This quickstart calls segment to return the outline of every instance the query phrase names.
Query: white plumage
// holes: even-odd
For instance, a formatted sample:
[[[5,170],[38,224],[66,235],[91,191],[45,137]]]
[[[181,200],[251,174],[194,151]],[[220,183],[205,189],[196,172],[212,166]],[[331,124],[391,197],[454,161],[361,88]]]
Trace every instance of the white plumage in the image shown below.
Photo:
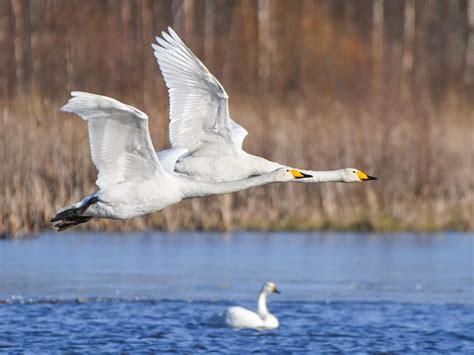
[[[220,145],[226,148],[230,145],[234,145],[231,122],[228,111],[228,95],[220,84],[201,62],[184,44],[174,31],[170,29],[170,35],[163,32],[164,39],[156,38],[160,46],[152,44],[167,86],[169,90],[170,102],[170,119],[169,136],[172,147],[185,148],[192,152],[198,149],[204,144],[212,144],[218,151]]]
[[[157,158],[151,141],[148,129],[148,116],[139,110],[109,97],[74,91],[71,93],[72,99],[62,107],[61,111],[77,114],[87,121],[92,159],[98,171],[97,187],[101,188],[126,181],[151,178],[163,172],[163,168]]]
[[[174,168],[177,161],[180,158],[188,152],[189,151],[185,148],[173,148],[169,149],[166,149],[158,152],[157,155],[159,161],[164,169],[169,173],[174,173]]]
[[[72,92],[72,98],[61,110],[76,114],[88,122],[90,145],[92,159],[98,171],[97,185],[100,190],[75,204],[60,211],[51,221],[58,222],[56,226],[60,231],[94,218],[128,219],[160,210],[183,199],[232,192],[273,182],[284,181],[303,177],[300,172],[290,169],[277,169],[267,174],[237,181],[218,183],[203,182],[173,172],[176,160],[187,152],[187,148],[174,148],[156,154],[149,135],[147,115],[133,107],[108,97],[80,92]]]
[[[257,312],[238,306],[234,306],[230,307],[223,313],[220,316],[221,321],[228,326],[237,329],[248,328],[261,330],[268,329],[273,329],[279,327],[279,322],[277,318],[267,310],[267,297],[272,293],[280,293],[273,282],[268,282],[263,285],[258,297],[257,308]]]
[[[243,141],[248,132],[230,118],[228,106],[228,96],[221,84],[207,69],[201,61],[197,58],[172,29],[168,28],[169,34],[162,31],[162,38],[156,36],[157,44],[152,45],[157,60],[169,91],[170,105],[170,122],[169,135],[172,148],[186,148],[189,152],[180,158],[175,167],[175,171],[207,181],[221,182],[244,179],[255,175],[264,174],[284,166],[280,164],[245,152],[242,148]],[[350,168],[331,171],[320,171],[300,170],[304,173],[313,177],[296,181],[303,182],[324,182],[328,181],[351,182],[357,182],[376,179],[359,170]]]

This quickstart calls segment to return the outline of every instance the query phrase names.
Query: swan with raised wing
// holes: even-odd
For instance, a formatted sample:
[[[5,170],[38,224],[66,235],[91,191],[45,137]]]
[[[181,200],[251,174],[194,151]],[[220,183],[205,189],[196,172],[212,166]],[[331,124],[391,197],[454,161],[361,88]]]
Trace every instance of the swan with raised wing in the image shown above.
[[[71,92],[72,99],[60,110],[76,114],[87,121],[92,159],[98,171],[97,185],[98,191],[71,206],[61,210],[51,220],[59,232],[75,225],[87,222],[92,218],[127,219],[158,211],[184,199],[233,192],[273,182],[284,182],[294,179],[302,179],[310,176],[290,168],[279,168],[265,174],[232,182],[214,183],[201,181],[173,172],[175,161],[188,150],[181,148],[164,151],[157,155],[153,148],[148,128],[148,116],[135,108],[108,97],[82,92]]]
[[[169,91],[170,107],[169,139],[173,148],[184,148],[188,151],[180,157],[175,166],[175,171],[207,181],[221,182],[244,179],[256,175],[264,174],[283,167],[281,164],[267,160],[261,157],[249,154],[242,149],[243,141],[248,132],[230,118],[228,106],[228,96],[221,84],[217,80],[183,42],[172,28],[168,28],[168,33],[162,31],[162,38],[156,37],[157,44],[151,45]],[[351,168],[330,171],[314,171],[297,169],[309,177],[304,179],[290,181],[305,182],[359,182],[377,179],[360,170]]]

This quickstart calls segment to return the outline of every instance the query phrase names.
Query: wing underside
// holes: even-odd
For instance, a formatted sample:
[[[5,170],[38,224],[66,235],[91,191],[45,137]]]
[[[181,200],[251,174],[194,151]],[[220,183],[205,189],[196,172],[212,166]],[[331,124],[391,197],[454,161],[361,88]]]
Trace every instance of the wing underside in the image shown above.
[[[229,115],[227,94],[222,86],[203,64],[182,41],[170,27],[169,34],[162,31],[162,38],[156,37],[158,44],[153,44],[154,53],[169,91],[170,101],[170,126],[169,131],[170,141],[173,148],[186,148],[192,153],[204,148],[207,144],[214,147],[206,150],[215,154],[221,154],[230,149],[241,148],[242,142],[248,132],[232,120]]]
[[[148,130],[148,118],[146,114],[133,107],[122,103],[109,97],[80,92],[71,92],[72,97],[66,105],[61,108],[62,111],[76,114],[88,122],[88,127],[92,159],[99,173],[96,184],[101,188],[126,181],[137,180],[143,178],[149,178],[164,171],[156,156]]]

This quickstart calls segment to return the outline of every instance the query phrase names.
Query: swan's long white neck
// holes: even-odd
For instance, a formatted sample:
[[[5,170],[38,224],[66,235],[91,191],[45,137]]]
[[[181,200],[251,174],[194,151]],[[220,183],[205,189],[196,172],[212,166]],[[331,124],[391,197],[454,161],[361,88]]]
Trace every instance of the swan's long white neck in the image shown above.
[[[325,171],[319,171],[307,170],[296,168],[299,171],[312,176],[312,178],[308,178],[298,179],[292,180],[292,182],[305,183],[332,182],[344,182],[344,169],[333,170]],[[271,171],[278,168],[288,168],[289,166],[267,160],[263,158],[249,154],[247,154],[247,157],[252,157],[254,166],[260,167],[262,172],[267,171]]]
[[[262,290],[259,295],[257,305],[257,312],[259,315],[262,318],[269,314],[269,312],[267,308],[267,293],[263,290]]]
[[[183,177],[178,178],[183,182],[181,185],[181,190],[185,196],[185,198],[199,197],[203,197],[211,195],[223,194],[242,190],[275,182],[277,182],[271,174],[265,174],[252,177],[246,179],[228,182],[220,182],[220,183],[200,181]]]
[[[300,171],[306,174],[312,175],[312,178],[307,178],[294,180],[294,182],[304,183],[327,182],[344,182],[343,170],[318,171],[298,169]]]

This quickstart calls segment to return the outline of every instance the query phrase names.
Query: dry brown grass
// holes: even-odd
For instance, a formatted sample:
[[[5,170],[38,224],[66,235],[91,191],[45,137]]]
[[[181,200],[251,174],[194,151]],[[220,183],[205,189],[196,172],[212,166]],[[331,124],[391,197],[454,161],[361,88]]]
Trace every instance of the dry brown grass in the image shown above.
[[[376,230],[410,229],[421,230],[453,229],[473,230],[474,184],[472,176],[474,157],[472,110],[461,105],[449,104],[435,110],[429,102],[401,105],[376,105],[359,107],[330,100],[289,100],[283,103],[265,97],[264,104],[248,96],[231,99],[231,115],[250,132],[244,145],[248,152],[297,167],[318,170],[357,167],[381,178],[375,183],[353,184],[281,184],[257,188],[229,195],[189,200],[151,215],[127,221],[91,221],[84,228],[105,230],[184,229],[310,229],[314,228]],[[49,220],[57,208],[69,204],[94,191],[95,171],[90,159],[86,124],[77,118],[57,111],[66,100],[51,103],[35,95],[22,99],[11,100],[3,106],[0,129],[2,168],[0,184],[2,188],[0,233],[16,236],[51,228]],[[152,136],[156,150],[167,146],[167,110],[165,102],[147,98],[148,105],[142,108],[149,114]],[[117,97],[134,105],[134,98]]]
[[[397,229],[448,229],[472,230],[474,202],[473,82],[469,63],[467,2],[446,1],[430,2],[277,0],[273,1],[106,1],[0,1],[0,105],[1,209],[0,234],[19,235],[50,228],[49,220],[57,208],[69,204],[94,191],[95,171],[90,159],[86,125],[81,120],[57,111],[67,100],[69,90],[88,91],[113,97],[136,106],[149,114],[152,136],[156,149],[167,148],[167,100],[166,89],[149,46],[157,34],[171,24],[225,87],[230,96],[231,116],[251,132],[244,145],[248,152],[298,167],[318,170],[357,167],[381,178],[378,182],[363,184],[290,184],[266,186],[230,195],[185,201],[156,214],[124,222],[92,221],[85,227],[96,229],[192,229],[275,228],[302,229],[315,228],[388,230]]]

